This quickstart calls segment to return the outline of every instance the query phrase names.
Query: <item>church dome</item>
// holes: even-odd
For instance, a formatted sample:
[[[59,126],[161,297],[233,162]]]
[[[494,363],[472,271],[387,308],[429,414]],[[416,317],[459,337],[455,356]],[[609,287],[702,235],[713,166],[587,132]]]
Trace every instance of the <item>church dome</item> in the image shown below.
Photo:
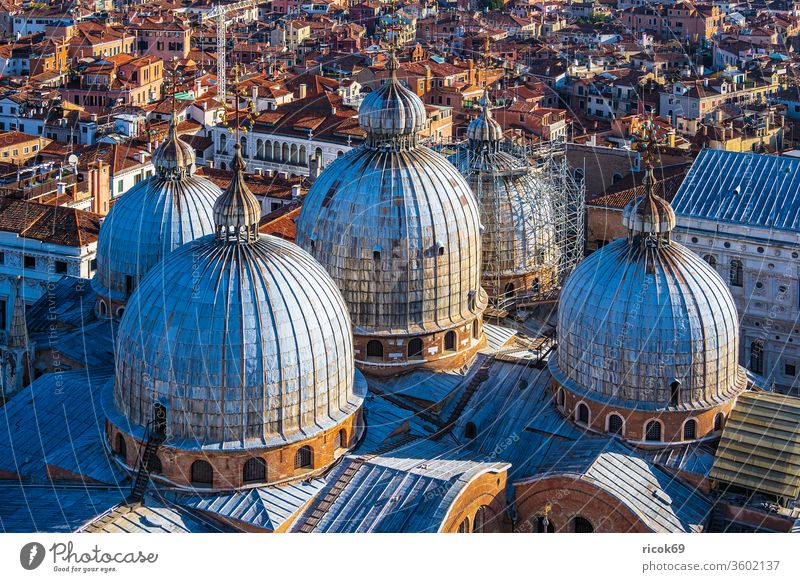
[[[471,349],[483,338],[478,320],[485,308],[486,296],[480,285],[481,236],[478,206],[464,178],[444,156],[418,144],[417,133],[399,133],[387,138],[386,125],[371,123],[370,103],[364,102],[361,119],[368,136],[367,144],[352,150],[329,165],[314,182],[305,199],[297,225],[297,243],[317,258],[337,283],[347,303],[357,339],[357,361],[366,355],[358,343],[363,337],[406,338],[380,348],[378,357],[388,358],[388,354],[413,354],[421,359],[443,357],[445,348],[451,352],[447,357],[455,363],[467,348]],[[389,81],[377,93],[404,95],[402,99],[390,100],[383,114],[389,118],[406,115],[399,110],[425,114],[420,98],[401,86],[393,70]],[[427,335],[425,351],[412,349],[418,341],[408,339],[414,335]],[[402,131],[417,132],[420,125],[415,121]],[[452,330],[457,339],[440,337]],[[414,342],[406,353],[404,341]]]
[[[468,143],[458,148],[450,157],[451,161],[467,179],[479,204],[483,228],[482,245],[483,260],[482,285],[496,305],[507,308],[549,293],[558,284],[557,269],[560,253],[556,238],[554,211],[548,186],[527,163],[524,152],[512,153],[501,147],[503,136],[502,128],[492,115],[488,96],[484,96],[482,114],[470,123],[468,130]]]
[[[558,381],[580,396],[612,406],[644,410],[688,410],[712,406],[729,401],[745,384],[745,374],[738,364],[739,327],[736,306],[723,280],[712,267],[687,248],[671,240],[670,232],[675,219],[670,203],[654,195],[651,187],[647,194],[631,202],[624,212],[630,236],[614,241],[587,257],[570,276],[561,293],[558,315],[558,353],[551,366]]]
[[[124,304],[138,283],[157,262],[181,245],[214,232],[213,205],[221,191],[215,184],[194,174],[194,156],[189,146],[178,137],[173,126],[168,139],[156,150],[153,159],[157,174],[140,182],[120,197],[112,207],[101,227],[97,251],[97,272],[92,284],[99,296],[113,304]]]
[[[364,382],[355,382],[352,335],[346,306],[334,282],[314,258],[295,245],[274,237],[255,235],[247,226],[236,228],[218,224],[217,235],[210,235],[177,249],[150,271],[131,298],[119,329],[114,397],[115,407],[130,426],[139,431],[150,421],[154,403],[159,402],[167,407],[167,445],[177,448],[229,451],[287,445],[320,435],[357,412],[365,393]],[[252,193],[244,192],[228,198],[252,198]]]

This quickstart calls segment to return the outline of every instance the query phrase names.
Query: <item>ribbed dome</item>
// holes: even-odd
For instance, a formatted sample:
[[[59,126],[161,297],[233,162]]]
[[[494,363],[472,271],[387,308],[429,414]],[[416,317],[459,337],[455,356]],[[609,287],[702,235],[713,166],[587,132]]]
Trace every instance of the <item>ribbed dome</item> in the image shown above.
[[[427,115],[423,102],[418,96],[399,81],[396,72],[399,65],[393,52],[389,64],[390,77],[385,84],[365,97],[359,109],[359,122],[361,126],[368,134],[368,142],[377,145],[393,141],[402,136],[415,137],[418,132],[424,129],[427,122]]]
[[[191,173],[195,164],[196,158],[193,148],[178,137],[176,121],[173,116],[170,126],[168,137],[156,150],[153,155],[153,163],[159,173],[165,176],[175,174],[181,175]]]
[[[503,136],[503,130],[501,125],[494,118],[491,112],[491,103],[487,94],[483,96],[482,103],[482,114],[471,122],[467,128],[467,139],[474,145],[484,142],[496,143],[502,140]]]
[[[556,238],[554,212],[551,202],[551,194],[543,180],[538,179],[531,169],[506,152],[500,151],[483,159],[487,163],[478,170],[467,165],[462,168],[475,195],[479,201],[483,228],[483,280],[485,288],[491,289],[497,286],[495,279],[539,271],[545,268],[556,268],[560,256]]]
[[[247,243],[231,242],[210,236],[175,251],[149,273],[130,300],[119,329],[116,363],[115,406],[128,422],[141,429],[151,418],[154,398],[168,406],[168,444],[178,447],[235,448],[279,445],[310,437],[346,418],[360,406],[366,389],[362,380],[354,385],[354,359],[350,323],[345,305],[333,281],[315,260],[295,245],[270,236]]]
[[[118,301],[125,301],[141,278],[162,258],[181,245],[214,232],[212,208],[221,191],[217,186],[207,180],[188,173],[177,176],[168,177],[158,174],[142,181],[120,197],[112,207],[101,227],[97,251],[97,273],[92,286],[102,296]]]
[[[439,154],[425,147],[413,147],[407,150],[376,148],[366,145],[352,150],[332,163],[315,181],[305,199],[297,225],[297,243],[312,253],[325,267],[342,290],[357,334],[412,333],[445,329],[472,319],[484,309],[486,300],[480,284],[481,239],[478,207],[468,185],[455,167]]]
[[[708,264],[682,245],[665,240],[657,244],[637,237],[617,240],[587,257],[570,276],[561,293],[558,316],[558,353],[556,366],[551,365],[557,380],[579,394],[584,392],[589,398],[632,408],[660,408],[670,404],[670,385],[677,380],[680,384],[680,402],[687,407],[725,401],[743,387],[745,376],[737,362],[739,335],[737,311],[730,293],[722,279]]]
[[[255,236],[261,216],[261,210],[260,205],[246,184],[244,172],[245,168],[245,163],[242,157],[240,144],[237,142],[234,147],[234,154],[232,162],[233,176],[229,185],[223,194],[217,200],[214,206],[214,221],[223,232],[230,233],[249,233],[249,237]]]
[[[665,234],[671,232],[676,224],[676,216],[668,201],[654,194],[652,186],[655,182],[652,169],[648,169],[645,178],[645,186],[648,192],[636,198],[626,205],[623,212],[623,223],[633,234]]]

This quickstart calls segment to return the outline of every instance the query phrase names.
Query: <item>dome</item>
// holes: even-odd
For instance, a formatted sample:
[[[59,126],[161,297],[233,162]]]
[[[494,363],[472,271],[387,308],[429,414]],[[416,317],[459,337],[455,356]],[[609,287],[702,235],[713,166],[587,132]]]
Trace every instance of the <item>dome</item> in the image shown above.
[[[140,279],[160,260],[179,246],[214,232],[212,206],[222,191],[211,182],[190,173],[178,176],[159,173],[140,182],[120,197],[112,207],[101,227],[97,250],[97,272],[92,285],[99,295],[115,302],[125,302]]]
[[[480,223],[478,209],[468,185],[453,165],[444,157],[423,146],[403,151],[359,147],[337,159],[315,180],[306,197],[297,224],[297,243],[311,252],[325,267],[339,286],[349,307],[356,333],[411,333],[444,329],[473,317],[481,310],[480,281]]]
[[[119,329],[114,397],[115,407],[128,424],[141,429],[150,421],[155,402],[166,405],[168,445],[175,448],[200,448],[231,453],[239,449],[282,446],[315,437],[347,420],[359,409],[364,397],[364,382],[354,382],[354,359],[351,326],[346,306],[333,280],[311,256],[293,244],[270,236],[259,236],[253,224],[239,220],[238,210],[258,205],[243,179],[244,161],[237,155],[231,185],[215,207],[216,233],[172,252],[146,276],[129,302]]]
[[[558,283],[557,270],[560,253],[556,238],[554,211],[548,186],[527,162],[522,151],[512,154],[513,148],[503,141],[503,130],[492,115],[488,97],[483,98],[483,113],[469,124],[468,131],[469,144],[462,145],[450,157],[451,161],[467,179],[474,194],[479,202],[483,232],[482,240],[483,268],[482,284],[490,296],[504,307],[510,307],[511,299],[518,303],[548,292]]]
[[[119,329],[115,394],[116,407],[131,425],[145,426],[150,419],[154,398],[168,407],[168,433],[173,446],[216,448],[274,446],[309,437],[338,422],[358,408],[364,395],[362,387],[354,387],[353,349],[350,326],[345,305],[333,281],[315,260],[295,245],[273,237],[262,237],[248,244],[224,243],[212,235],[176,250],[147,275],[128,304]]]
[[[376,145],[384,141],[403,136],[414,138],[418,132],[425,128],[427,121],[427,115],[423,102],[416,94],[399,82],[396,73],[398,66],[397,59],[392,51],[389,64],[390,77],[385,84],[365,97],[359,109],[359,122],[361,126],[368,134],[368,141]]]
[[[456,368],[484,341],[480,320],[486,305],[486,295],[481,286],[481,227],[478,207],[466,180],[445,157],[419,144],[418,135],[426,111],[418,97],[403,87],[395,76],[396,63],[393,56],[389,82],[363,102],[359,117],[368,135],[367,143],[348,152],[329,165],[315,181],[306,196],[297,223],[297,243],[317,258],[339,286],[348,306],[356,337],[357,360],[362,367],[368,354],[377,366],[400,371],[413,358],[423,364],[437,358]]]
[[[196,159],[194,151],[192,147],[177,136],[177,123],[174,116],[173,116],[170,126],[168,138],[157,148],[153,155],[153,162],[158,172],[163,175],[170,174],[183,175],[192,173]]]
[[[739,325],[736,307],[727,286],[715,270],[689,249],[669,239],[669,230],[675,221],[670,204],[650,192],[640,199],[636,199],[625,209],[630,235],[605,246],[585,259],[568,279],[561,293],[558,316],[558,353],[554,371],[557,380],[575,392],[610,405],[642,409],[662,409],[670,406],[687,408],[708,407],[730,400],[745,384],[745,374],[738,364]]]

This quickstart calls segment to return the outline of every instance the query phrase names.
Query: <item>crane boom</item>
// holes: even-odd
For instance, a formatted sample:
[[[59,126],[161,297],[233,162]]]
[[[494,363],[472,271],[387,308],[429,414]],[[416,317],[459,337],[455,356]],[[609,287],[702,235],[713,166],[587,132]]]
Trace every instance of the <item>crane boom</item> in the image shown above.
[[[208,14],[208,19],[217,19],[216,43],[217,41],[217,74],[218,94],[223,104],[226,102],[226,72],[227,68],[226,61],[226,45],[227,41],[226,34],[226,14],[230,12],[254,7],[257,0],[245,0],[229,4],[216,4]]]

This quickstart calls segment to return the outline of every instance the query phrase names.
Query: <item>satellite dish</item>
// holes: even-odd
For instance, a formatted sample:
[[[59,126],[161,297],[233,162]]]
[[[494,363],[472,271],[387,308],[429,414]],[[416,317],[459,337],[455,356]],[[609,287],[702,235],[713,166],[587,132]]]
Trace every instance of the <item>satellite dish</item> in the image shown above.
[[[77,165],[79,158],[74,154],[70,154],[67,160],[70,165]]]

